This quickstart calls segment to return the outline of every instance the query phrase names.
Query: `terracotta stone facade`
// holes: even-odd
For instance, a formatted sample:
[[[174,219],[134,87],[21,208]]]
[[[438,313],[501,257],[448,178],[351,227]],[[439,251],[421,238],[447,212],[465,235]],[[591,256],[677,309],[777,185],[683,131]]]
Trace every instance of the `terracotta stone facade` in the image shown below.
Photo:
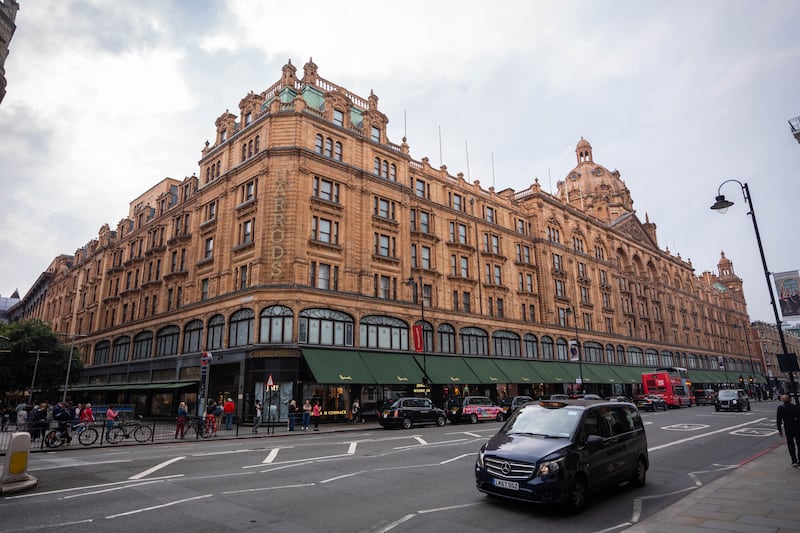
[[[182,180],[164,179],[131,203],[129,213],[113,228],[103,225],[97,236],[72,256],[59,256],[17,307],[17,319],[34,316],[50,322],[56,331],[86,335],[75,340],[85,358],[82,386],[162,382],[197,383],[200,352],[213,352],[212,388],[250,402],[269,373],[304,397],[311,377],[303,362],[302,349],[312,347],[404,352],[414,349],[411,328],[424,314],[425,352],[431,354],[460,354],[540,360],[566,360],[577,330],[584,361],[620,365],[715,368],[716,357],[725,357],[733,368],[750,368],[746,344],[734,327],[749,322],[740,278],[723,252],[717,270],[696,275],[691,262],[658,247],[655,223],[640,219],[621,174],[596,163],[591,145],[582,138],[576,148],[576,166],[560,181],[555,196],[544,191],[536,180],[524,191],[494,190],[412,157],[405,138],[397,145],[387,138],[388,117],[379,111],[377,95],[363,98],[319,76],[314,62],[307,62],[301,79],[291,62],[284,66],[280,80],[261,93],[247,93],[235,113],[227,110],[216,119],[216,136],[203,147],[198,172]]]

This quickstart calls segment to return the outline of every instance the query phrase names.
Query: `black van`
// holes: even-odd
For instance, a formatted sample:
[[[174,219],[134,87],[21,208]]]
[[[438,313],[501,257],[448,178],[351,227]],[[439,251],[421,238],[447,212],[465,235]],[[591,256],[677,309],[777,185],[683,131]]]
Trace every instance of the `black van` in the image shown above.
[[[712,389],[695,389],[693,392],[695,399],[695,405],[714,405],[716,398],[716,392]]]
[[[645,484],[649,461],[646,435],[640,414],[634,405],[626,403],[588,400],[544,400],[530,403],[518,409],[499,431],[480,450],[475,467],[476,484],[479,491],[495,496],[541,504],[560,504],[568,511],[576,513],[583,509],[588,495],[606,487],[628,481],[634,486],[639,487]]]

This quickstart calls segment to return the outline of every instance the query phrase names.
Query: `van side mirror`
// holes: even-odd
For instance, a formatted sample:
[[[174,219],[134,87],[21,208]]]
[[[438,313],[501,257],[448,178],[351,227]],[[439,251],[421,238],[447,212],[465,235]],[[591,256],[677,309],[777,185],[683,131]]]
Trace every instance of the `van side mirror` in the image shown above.
[[[587,437],[586,442],[587,447],[592,450],[596,450],[602,448],[605,442],[605,439],[599,435],[593,434]]]

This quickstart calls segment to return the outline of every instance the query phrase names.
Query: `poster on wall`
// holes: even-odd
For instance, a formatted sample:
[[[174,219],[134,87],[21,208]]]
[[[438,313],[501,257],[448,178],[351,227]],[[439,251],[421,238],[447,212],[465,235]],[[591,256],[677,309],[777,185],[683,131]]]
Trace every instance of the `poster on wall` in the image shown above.
[[[800,318],[800,273],[796,270],[786,272],[774,273],[773,276],[776,286],[778,294],[781,312],[783,318]]]

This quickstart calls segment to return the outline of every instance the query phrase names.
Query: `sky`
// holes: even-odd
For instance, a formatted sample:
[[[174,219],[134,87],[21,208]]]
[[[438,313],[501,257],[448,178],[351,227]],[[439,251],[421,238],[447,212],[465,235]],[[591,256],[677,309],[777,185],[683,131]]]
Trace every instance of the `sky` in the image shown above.
[[[796,217],[800,195],[800,145],[791,135],[788,120],[800,114],[800,1],[678,0],[667,2],[588,0],[427,1],[383,2],[152,0],[22,0],[6,65],[7,94],[0,106],[0,296],[24,295],[57,255],[71,254],[96,237],[102,224],[115,225],[128,214],[129,202],[166,177],[181,179],[196,172],[204,142],[215,137],[215,119],[227,110],[238,112],[238,102],[250,91],[261,92],[280,79],[282,66],[289,60],[299,69],[312,57],[320,76],[365,98],[373,91],[389,121],[388,140],[399,145],[405,134],[414,160],[425,158],[487,188],[525,190],[537,179],[548,192],[576,165],[575,147],[582,136],[592,144],[594,161],[621,174],[633,198],[638,218],[656,223],[660,247],[691,261],[696,273],[715,272],[723,250],[741,276],[751,319],[775,323],[754,229],[740,184],[724,183],[721,193],[736,204],[723,216],[709,209],[722,183],[732,178],[748,185],[770,272],[800,269],[800,234]]]

